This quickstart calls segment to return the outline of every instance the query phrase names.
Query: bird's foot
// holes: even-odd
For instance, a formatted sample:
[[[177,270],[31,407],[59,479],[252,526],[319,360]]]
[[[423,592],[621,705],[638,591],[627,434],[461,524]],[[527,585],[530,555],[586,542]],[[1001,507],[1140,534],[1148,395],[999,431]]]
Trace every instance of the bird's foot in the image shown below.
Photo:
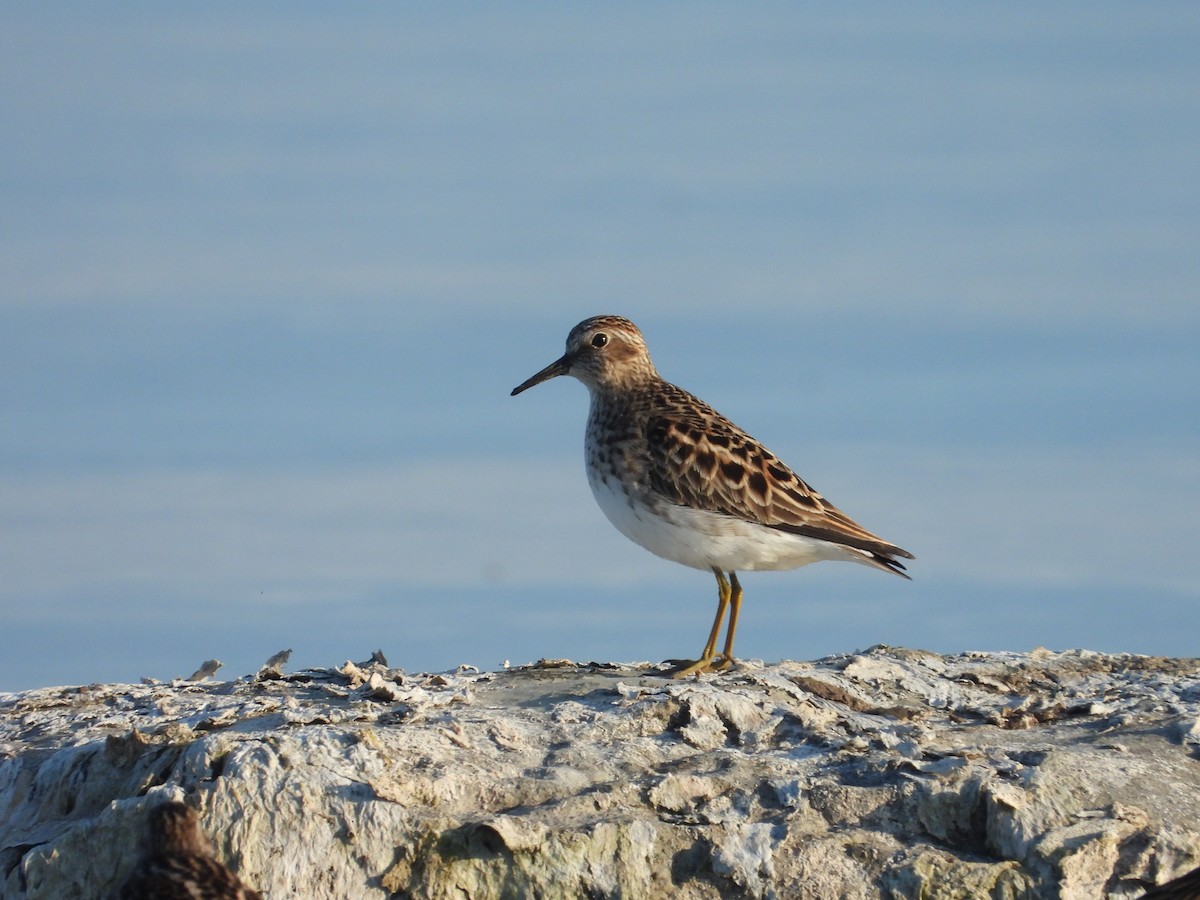
[[[726,671],[737,661],[732,657],[722,654],[702,658],[694,661],[684,660],[667,670],[665,674],[674,679],[680,679],[706,672]]]

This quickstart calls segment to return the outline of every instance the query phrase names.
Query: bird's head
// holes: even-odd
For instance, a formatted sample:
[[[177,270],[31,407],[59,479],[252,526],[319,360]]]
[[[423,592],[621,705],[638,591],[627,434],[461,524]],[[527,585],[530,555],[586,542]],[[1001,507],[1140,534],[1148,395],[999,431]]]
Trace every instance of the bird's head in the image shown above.
[[[630,320],[617,316],[605,315],[592,317],[581,322],[572,329],[566,341],[566,352],[558,359],[512,390],[514,396],[538,384],[560,375],[571,375],[590,388],[631,386],[657,378],[642,332]]]

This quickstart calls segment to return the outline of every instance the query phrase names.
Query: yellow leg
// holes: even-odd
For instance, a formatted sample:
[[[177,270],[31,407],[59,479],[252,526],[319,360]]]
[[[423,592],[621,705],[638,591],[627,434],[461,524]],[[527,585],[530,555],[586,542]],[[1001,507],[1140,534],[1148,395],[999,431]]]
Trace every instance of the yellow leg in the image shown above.
[[[701,657],[703,659],[710,659],[714,657],[721,624],[730,602],[731,594],[730,585],[720,569],[712,568],[717,579],[719,595],[716,615],[707,641]]]
[[[734,572],[729,572],[733,587],[720,569],[713,566],[713,571],[718,583],[718,606],[710,634],[700,658],[671,672],[672,678],[681,678],[714,668],[723,669],[733,663],[732,650],[733,631],[736,627],[736,620],[742,597],[742,590]],[[725,651],[719,660],[716,655],[716,646],[725,612],[731,608],[731,601],[733,605],[731,613],[730,629],[727,633]]]
[[[743,597],[743,591],[735,572],[729,572],[732,587],[731,592],[729,623],[726,635],[726,639],[721,659],[717,667],[723,669],[727,668],[736,662],[733,653],[733,647],[736,629]]]

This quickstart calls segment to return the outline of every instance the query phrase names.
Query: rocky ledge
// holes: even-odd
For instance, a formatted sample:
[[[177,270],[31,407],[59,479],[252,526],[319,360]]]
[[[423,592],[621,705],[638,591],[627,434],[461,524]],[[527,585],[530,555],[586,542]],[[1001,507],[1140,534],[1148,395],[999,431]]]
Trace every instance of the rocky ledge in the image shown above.
[[[145,852],[150,811],[173,799],[195,808],[221,859],[267,897],[411,898],[589,897],[1132,898],[1200,863],[1200,661],[1088,652],[970,653],[950,656],[883,646],[813,662],[747,663],[724,675],[674,682],[639,666],[547,662],[503,671],[409,674],[378,662],[241,679],[56,688],[0,696],[0,896],[7,898],[95,898],[112,896]]]

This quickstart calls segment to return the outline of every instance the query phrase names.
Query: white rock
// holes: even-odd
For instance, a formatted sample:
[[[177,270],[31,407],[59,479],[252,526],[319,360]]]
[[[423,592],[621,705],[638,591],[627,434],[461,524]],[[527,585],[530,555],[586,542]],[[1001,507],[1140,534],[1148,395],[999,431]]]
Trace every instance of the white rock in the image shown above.
[[[359,898],[472,896],[821,897],[1129,896],[1200,864],[1199,662],[1078,652],[976,653],[942,657],[922,651],[877,647],[862,653],[809,662],[745,663],[726,675],[680,683],[621,666],[580,667],[561,660],[494,673],[403,674],[379,660],[258,681],[89,686],[0,695],[0,898],[97,898],[110,896],[143,852],[147,809],[169,797],[195,804],[221,858],[268,896]]]

